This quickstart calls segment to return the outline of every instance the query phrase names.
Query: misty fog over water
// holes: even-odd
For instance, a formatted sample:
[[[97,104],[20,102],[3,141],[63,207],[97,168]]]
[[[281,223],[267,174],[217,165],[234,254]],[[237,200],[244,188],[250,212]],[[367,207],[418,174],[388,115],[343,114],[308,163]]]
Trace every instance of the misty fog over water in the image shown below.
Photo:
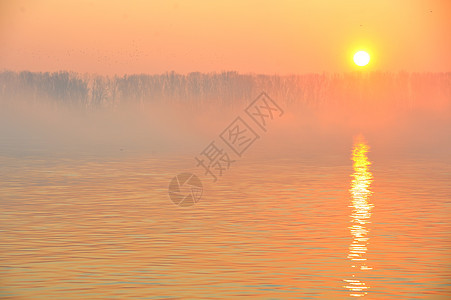
[[[47,151],[70,153],[105,155],[132,152],[160,154],[169,153],[194,153],[227,126],[262,90],[283,107],[285,115],[260,142],[264,152],[284,156],[303,154],[308,156],[324,151],[334,152],[347,151],[354,135],[364,134],[387,155],[406,155],[445,156],[450,146],[451,78],[450,73],[402,73],[360,72],[341,74],[313,74],[286,76],[243,74],[228,72],[207,74],[193,73],[186,75],[171,73],[156,75],[134,75],[119,77],[108,77],[64,72],[54,73],[6,72],[0,73],[0,137],[3,141],[1,150],[4,154],[23,155],[43,154]]]

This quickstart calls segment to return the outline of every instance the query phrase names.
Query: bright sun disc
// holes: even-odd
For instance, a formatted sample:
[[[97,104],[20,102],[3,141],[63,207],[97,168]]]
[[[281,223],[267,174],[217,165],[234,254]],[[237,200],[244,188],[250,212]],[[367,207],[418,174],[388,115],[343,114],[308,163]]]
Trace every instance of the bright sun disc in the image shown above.
[[[370,57],[368,53],[364,51],[358,51],[354,56],[354,61],[356,65],[360,66],[364,66],[368,64],[370,60]]]

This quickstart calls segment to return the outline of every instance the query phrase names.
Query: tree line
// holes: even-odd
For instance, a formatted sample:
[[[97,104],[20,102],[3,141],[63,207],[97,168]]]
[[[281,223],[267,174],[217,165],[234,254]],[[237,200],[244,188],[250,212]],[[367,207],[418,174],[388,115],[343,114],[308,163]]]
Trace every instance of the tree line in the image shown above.
[[[186,103],[192,105],[199,105],[207,103],[226,105],[240,105],[256,96],[262,91],[266,91],[270,96],[287,105],[305,105],[312,106],[372,103],[389,103],[406,107],[415,106],[417,102],[428,101],[449,102],[451,98],[451,73],[421,73],[357,72],[338,74],[310,74],[281,76],[277,75],[241,74],[235,72],[203,73],[195,72],[187,74],[180,74],[173,72],[152,75],[142,74],[118,76],[103,76],[61,71],[62,72],[24,72],[2,71],[0,75],[0,105],[11,105],[18,103],[29,105],[50,104],[56,106],[76,107],[88,110],[109,108],[113,109],[123,105],[141,105],[158,102],[163,103],[168,102]]]

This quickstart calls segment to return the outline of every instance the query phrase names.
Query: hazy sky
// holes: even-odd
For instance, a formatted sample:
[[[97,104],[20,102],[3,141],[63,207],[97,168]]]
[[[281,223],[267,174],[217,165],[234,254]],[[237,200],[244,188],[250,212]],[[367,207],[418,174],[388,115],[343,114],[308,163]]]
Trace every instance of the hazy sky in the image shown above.
[[[351,60],[353,53],[360,49],[368,50],[372,58],[368,69],[387,71],[451,71],[451,0],[387,0],[329,1],[323,0],[299,1],[256,1],[234,0],[221,1],[201,0],[179,1],[136,0],[126,1],[102,0],[96,1],[62,0],[0,0],[0,70],[14,70],[49,71],[66,70],[104,74],[147,73],[159,73],[169,71],[184,73],[196,71],[205,72],[232,70],[243,72],[287,74],[313,72],[341,72],[356,69]]]

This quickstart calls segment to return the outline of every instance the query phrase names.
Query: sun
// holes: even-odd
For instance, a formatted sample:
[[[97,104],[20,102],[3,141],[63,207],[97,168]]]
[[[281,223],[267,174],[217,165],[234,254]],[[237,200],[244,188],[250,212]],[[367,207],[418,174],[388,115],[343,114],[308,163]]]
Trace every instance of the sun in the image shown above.
[[[359,51],[355,53],[354,58],[353,58],[356,65],[360,66],[364,66],[368,64],[370,60],[370,56],[367,52],[363,51]]]

